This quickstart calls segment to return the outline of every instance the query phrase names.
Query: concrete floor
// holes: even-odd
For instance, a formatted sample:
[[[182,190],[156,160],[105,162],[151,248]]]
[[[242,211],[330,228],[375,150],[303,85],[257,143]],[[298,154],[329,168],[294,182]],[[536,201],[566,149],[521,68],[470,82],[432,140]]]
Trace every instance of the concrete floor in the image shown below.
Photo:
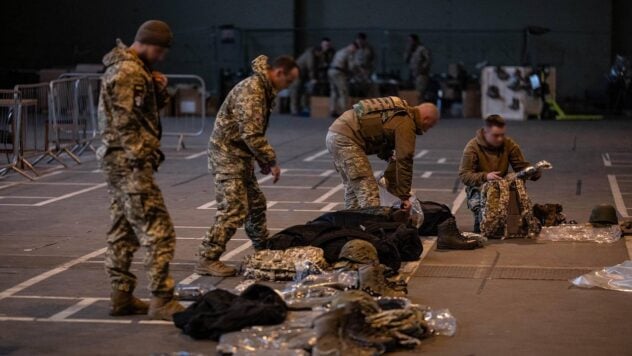
[[[108,227],[108,200],[103,178],[89,154],[83,155],[84,163],[65,170],[43,165],[49,172],[32,183],[12,173],[0,180],[0,354],[24,355],[45,354],[89,354],[146,355],[158,352],[188,351],[215,354],[215,343],[208,341],[194,341],[166,322],[148,322],[141,317],[112,318],[107,315],[108,282],[102,267],[105,233]],[[630,258],[625,240],[609,245],[511,240],[497,241],[475,251],[429,252],[420,263],[407,265],[411,300],[437,308],[449,308],[459,321],[455,337],[434,337],[410,353],[453,355],[584,355],[631,354],[632,298],[625,293],[601,290],[585,290],[571,287],[568,279],[599,267],[617,264]],[[531,162],[547,159],[556,167],[537,182],[528,184],[533,202],[561,202],[568,217],[584,223],[593,204],[616,202],[622,216],[632,211],[632,121],[612,120],[600,122],[531,122],[510,124],[510,134],[520,143]],[[268,134],[285,171],[277,186],[263,177],[261,184],[269,202],[269,226],[272,232],[311,219],[324,211],[341,209],[342,191],[324,146],[324,137],[330,120],[275,116]],[[212,179],[207,173],[205,151],[208,134],[187,140],[187,150],[176,152],[174,138],[164,139],[167,160],[157,176],[178,233],[177,249],[172,271],[177,281],[234,286],[239,278],[219,279],[191,275],[197,246],[214,216]],[[443,202],[455,208],[460,227],[467,231],[472,223],[456,173],[462,148],[481,123],[477,120],[445,120],[418,141],[414,185],[419,198]],[[238,263],[251,249],[242,229],[230,243],[225,259]],[[134,269],[139,277],[138,296],[149,297],[139,251]],[[385,166],[376,161],[375,171]]]

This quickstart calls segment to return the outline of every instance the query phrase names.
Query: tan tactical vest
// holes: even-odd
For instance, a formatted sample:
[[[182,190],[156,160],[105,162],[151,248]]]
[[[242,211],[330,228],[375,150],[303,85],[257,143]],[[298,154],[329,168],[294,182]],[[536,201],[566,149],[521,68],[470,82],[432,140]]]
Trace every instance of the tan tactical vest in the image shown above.
[[[407,114],[408,106],[406,101],[398,97],[392,96],[391,97],[375,98],[362,100],[353,106],[354,111],[358,121],[360,129],[360,134],[365,141],[367,154],[372,154],[379,153],[386,143],[386,139],[383,125],[396,115],[403,112]]]

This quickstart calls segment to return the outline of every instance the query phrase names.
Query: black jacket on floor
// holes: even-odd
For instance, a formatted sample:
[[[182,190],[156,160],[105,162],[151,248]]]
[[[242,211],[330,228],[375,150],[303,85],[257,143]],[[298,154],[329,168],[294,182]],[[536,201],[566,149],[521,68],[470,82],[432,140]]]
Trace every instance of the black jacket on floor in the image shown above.
[[[217,341],[223,333],[240,330],[253,325],[273,325],[282,323],[287,315],[287,307],[284,301],[272,288],[263,285],[255,284],[248,288],[239,296],[224,290],[218,289],[208,292],[199,300],[182,312],[176,313],[173,317],[174,324],[186,334],[196,339],[209,339]]]

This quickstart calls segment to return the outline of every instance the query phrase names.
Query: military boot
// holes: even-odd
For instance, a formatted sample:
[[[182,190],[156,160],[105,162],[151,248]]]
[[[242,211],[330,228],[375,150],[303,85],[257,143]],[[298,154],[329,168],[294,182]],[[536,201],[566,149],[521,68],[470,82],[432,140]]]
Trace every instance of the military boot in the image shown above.
[[[364,265],[358,269],[359,275],[360,289],[374,296],[401,297],[406,297],[406,289],[387,280],[384,275],[386,266],[379,264],[374,265]]]
[[[469,250],[477,248],[479,244],[477,240],[465,238],[460,232],[457,226],[455,218],[449,218],[437,226],[438,230],[437,249]]]
[[[234,267],[227,265],[219,260],[212,260],[204,258],[200,258],[194,270],[195,273],[202,275],[207,275],[219,277],[228,277],[236,275],[237,271]]]
[[[121,316],[130,315],[147,314],[149,305],[148,304],[133,296],[132,292],[126,292],[117,290],[113,290],[111,294],[111,308],[109,314],[112,316]]]
[[[186,309],[172,297],[153,297],[150,302],[149,306],[148,315],[150,319],[155,320],[162,320],[171,321],[174,314],[182,311]]]

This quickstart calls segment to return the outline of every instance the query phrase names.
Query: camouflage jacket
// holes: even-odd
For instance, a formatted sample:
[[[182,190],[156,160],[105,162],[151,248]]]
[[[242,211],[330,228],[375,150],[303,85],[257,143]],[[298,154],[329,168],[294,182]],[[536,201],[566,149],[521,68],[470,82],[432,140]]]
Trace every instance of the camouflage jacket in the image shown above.
[[[209,141],[209,168],[213,174],[220,175],[226,178],[238,178],[250,171],[254,160],[261,165],[272,166],[276,164],[276,153],[265,136],[269,121],[269,118],[276,92],[266,74],[268,66],[266,56],[261,55],[252,61],[252,67],[254,74],[238,83],[229,93],[220,108],[216,118],[213,131]]]
[[[431,65],[431,54],[429,50],[423,45],[419,45],[412,53],[409,60],[409,66],[410,72],[412,76],[425,75],[429,73]]]
[[[532,203],[526,191],[525,181],[512,176],[504,179],[487,182],[482,187],[481,198],[482,212],[481,231],[484,236],[488,238],[535,238],[540,231],[541,225],[534,216]],[[517,191],[517,197],[518,211],[520,215],[519,224],[519,232],[515,234],[509,232],[507,226],[510,207],[510,196],[512,187]]]
[[[151,70],[133,51],[125,46],[121,41],[117,39],[117,46],[104,56],[103,60],[106,70],[102,77],[98,111],[99,124],[101,129],[102,141],[106,148],[118,148],[124,150],[128,159],[136,161],[143,161],[151,158],[159,151],[161,134],[161,125],[158,111],[166,104],[168,96],[165,89],[161,93],[156,92]]]
[[[407,115],[395,115],[383,124],[386,143],[382,149],[381,157],[389,162],[384,172],[388,185],[387,189],[392,194],[400,198],[407,199],[410,195],[412,184],[414,156],[416,146],[417,130],[422,126],[420,114],[414,107],[409,107]],[[365,141],[360,132],[360,125],[356,114],[353,109],[347,111],[334,121],[328,131],[348,137],[356,143],[368,154],[375,154],[367,146]],[[389,153],[384,157],[383,152]]]

